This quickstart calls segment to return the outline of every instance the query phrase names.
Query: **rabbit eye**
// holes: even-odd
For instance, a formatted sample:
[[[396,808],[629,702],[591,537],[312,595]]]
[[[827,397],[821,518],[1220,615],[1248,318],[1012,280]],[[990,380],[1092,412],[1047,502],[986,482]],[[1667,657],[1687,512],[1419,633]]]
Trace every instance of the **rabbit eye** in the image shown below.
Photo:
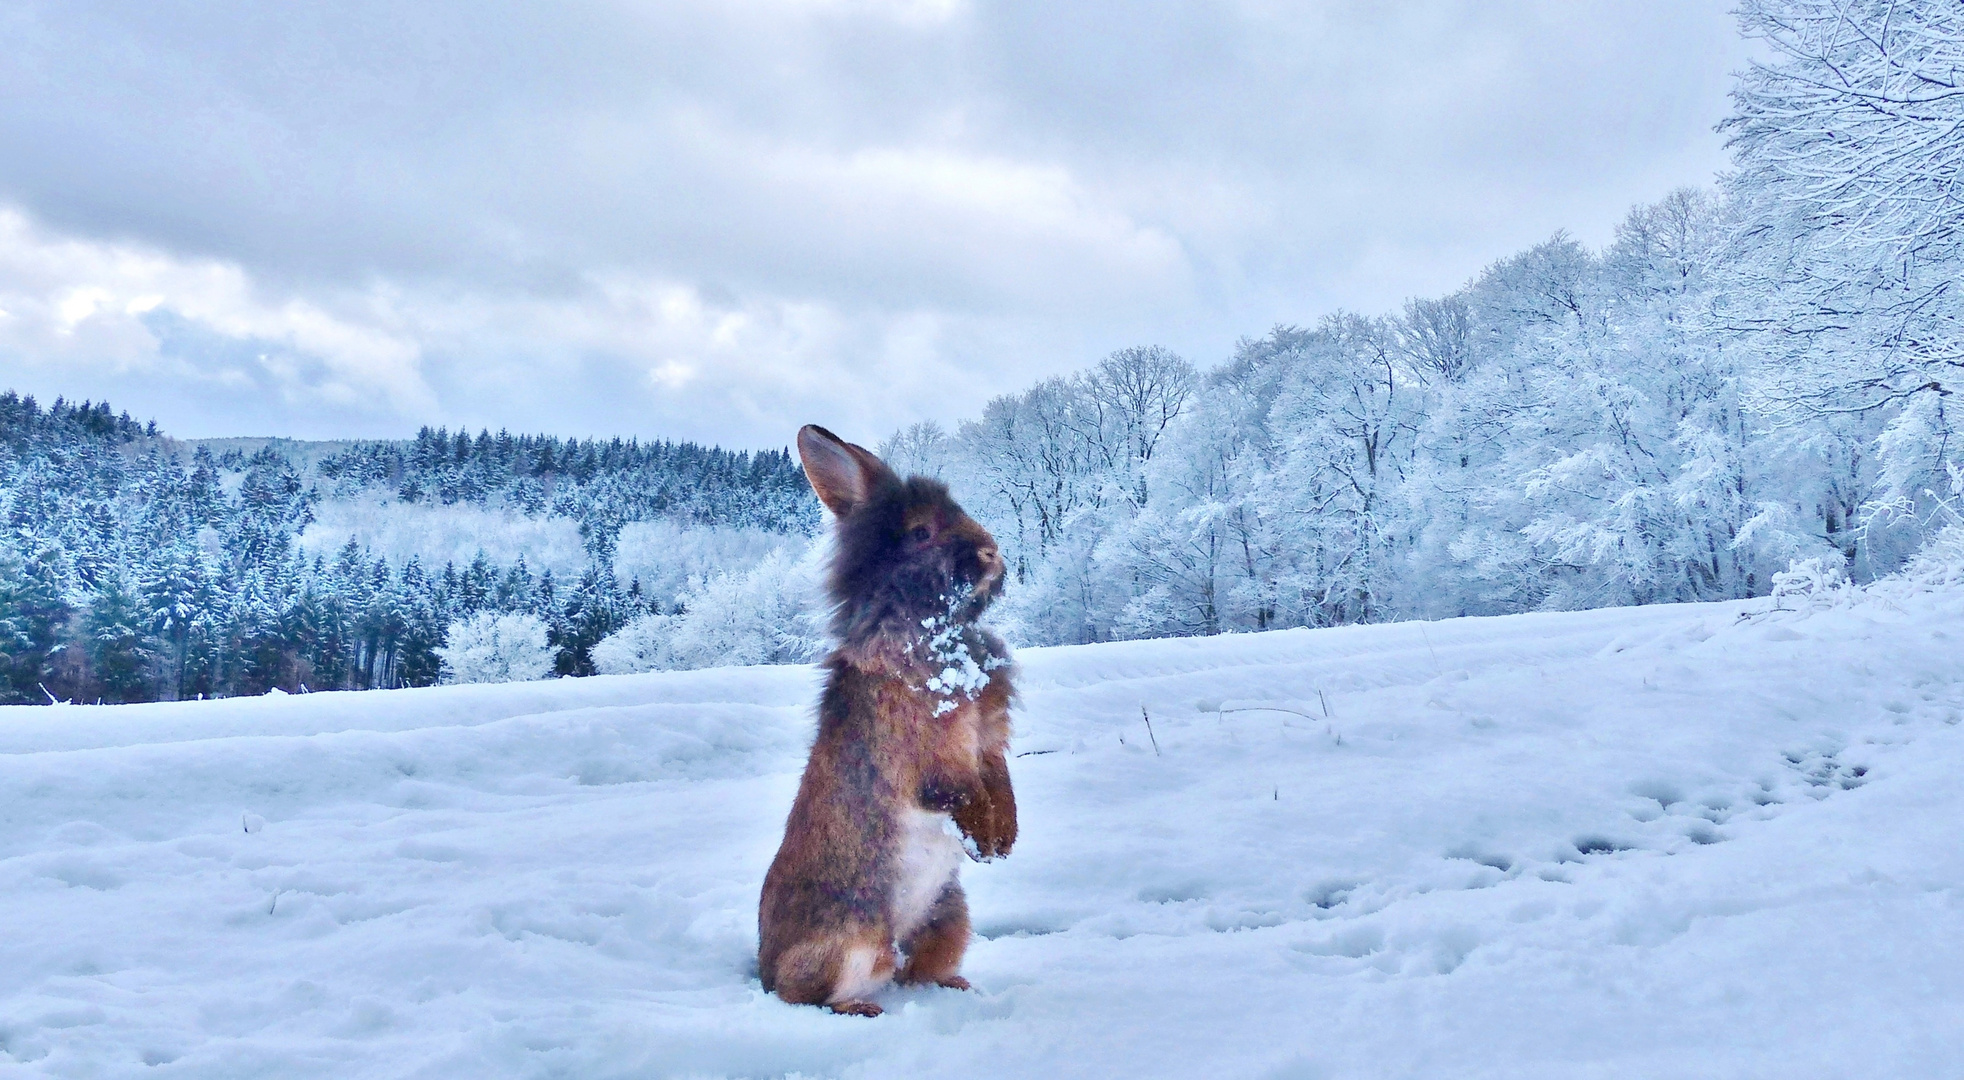
[[[909,534],[911,539],[919,544],[928,541],[931,537],[931,532],[929,528],[923,525],[914,527]]]

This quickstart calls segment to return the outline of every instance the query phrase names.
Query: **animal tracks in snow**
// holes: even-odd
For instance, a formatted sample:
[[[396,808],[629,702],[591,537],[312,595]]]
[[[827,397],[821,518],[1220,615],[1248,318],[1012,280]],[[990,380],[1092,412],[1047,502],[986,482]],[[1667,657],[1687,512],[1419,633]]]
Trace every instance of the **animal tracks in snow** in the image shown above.
[[[1505,650],[1507,620],[1466,620],[1430,629],[1431,649],[1402,639],[1398,625],[1374,628],[1377,653],[1357,638],[1319,655],[1314,634],[1269,645],[1263,664],[1159,671],[1143,656],[1155,643],[1135,643],[1129,663],[1104,680],[1040,679],[1025,712],[1023,738],[1059,750],[1018,774],[1098,793],[1083,801],[1124,808],[1072,826],[1073,838],[1110,837],[1089,860],[1080,844],[1054,876],[1027,861],[972,889],[978,907],[1041,900],[1049,909],[1046,933],[1110,939],[1254,932],[1291,939],[1290,949],[1362,973],[1442,973],[1548,919],[1618,922],[1621,938],[1655,938],[1643,915],[1593,897],[1671,861],[1693,857],[1703,875],[1723,848],[1774,821],[1871,783],[1876,761],[1920,736],[1942,733],[1963,684],[1940,651],[1926,649],[1900,669],[1847,678],[1847,633],[1874,634],[1863,618],[1760,612],[1730,604],[1702,616],[1589,632],[1588,617],[1521,650]],[[1105,723],[1124,737],[1124,702],[1146,702],[1160,727],[1161,758],[1128,754],[1095,732]],[[1192,710],[1175,702],[1275,702],[1276,710]],[[1661,900],[1657,926],[1684,926],[1694,917]],[[1168,851],[1181,851],[1178,880],[1150,873]],[[1039,673],[1071,652],[1056,649],[1029,666]],[[1034,832],[1028,852],[1049,847]]]

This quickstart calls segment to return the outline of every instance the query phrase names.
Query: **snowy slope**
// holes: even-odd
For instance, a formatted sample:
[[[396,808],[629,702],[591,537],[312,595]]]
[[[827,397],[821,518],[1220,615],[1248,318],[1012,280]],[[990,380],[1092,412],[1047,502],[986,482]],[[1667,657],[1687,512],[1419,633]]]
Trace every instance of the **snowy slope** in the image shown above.
[[[810,668],[765,668],[150,706],[0,709],[1,1064],[61,1076],[1202,1076],[1785,1077],[1958,1075],[1964,1047],[1964,593],[1902,593],[1832,608],[1772,613],[1764,601],[1463,620],[1025,651],[1015,773],[1025,831],[1011,859],[965,871],[979,935],[966,967],[977,992],[895,991],[875,1021],[785,1006],[762,994],[752,973],[755,897],[801,768],[816,680]]]

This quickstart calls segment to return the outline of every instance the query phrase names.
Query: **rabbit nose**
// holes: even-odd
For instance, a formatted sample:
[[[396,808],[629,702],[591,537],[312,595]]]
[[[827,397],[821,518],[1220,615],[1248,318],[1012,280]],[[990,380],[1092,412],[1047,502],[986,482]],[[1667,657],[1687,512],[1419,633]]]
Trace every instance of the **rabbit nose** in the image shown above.
[[[977,549],[976,554],[979,561],[986,570],[999,570],[1003,562],[997,549],[992,546],[984,546]]]

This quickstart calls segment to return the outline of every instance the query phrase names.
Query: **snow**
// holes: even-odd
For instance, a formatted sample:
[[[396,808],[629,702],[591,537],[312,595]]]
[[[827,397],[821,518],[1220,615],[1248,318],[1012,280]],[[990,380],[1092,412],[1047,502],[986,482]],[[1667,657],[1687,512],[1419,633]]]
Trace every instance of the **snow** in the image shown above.
[[[953,711],[962,703],[972,701],[988,686],[993,672],[1009,665],[1010,661],[991,652],[989,646],[960,619],[960,611],[972,603],[974,589],[965,587],[953,595],[939,598],[945,609],[920,621],[922,639],[912,649],[934,674],[926,680],[924,688],[937,699],[934,715],[938,717]]]
[[[1964,847],[1955,840],[1964,812],[1964,590],[1838,595],[1785,612],[1757,600],[1025,650],[1013,764],[1023,831],[1012,857],[963,872],[978,933],[964,970],[976,990],[891,990],[874,1021],[787,1006],[762,993],[754,976],[755,900],[802,765],[818,675],[789,666],[152,705],[0,709],[0,883],[10,931],[0,943],[0,1060],[54,1076],[1165,1076],[1336,1077],[1931,1076],[1951,1073],[1964,1051]]]
[[[534,574],[550,569],[557,577],[576,577],[589,560],[579,534],[578,522],[569,518],[529,516],[509,506],[485,507],[468,504],[435,505],[397,501],[394,491],[368,491],[357,496],[324,499],[314,508],[315,520],[299,537],[299,545],[311,555],[331,559],[351,539],[397,566],[413,557],[421,560],[426,568],[439,570],[446,562],[465,568],[481,552],[502,569],[522,556]]]

